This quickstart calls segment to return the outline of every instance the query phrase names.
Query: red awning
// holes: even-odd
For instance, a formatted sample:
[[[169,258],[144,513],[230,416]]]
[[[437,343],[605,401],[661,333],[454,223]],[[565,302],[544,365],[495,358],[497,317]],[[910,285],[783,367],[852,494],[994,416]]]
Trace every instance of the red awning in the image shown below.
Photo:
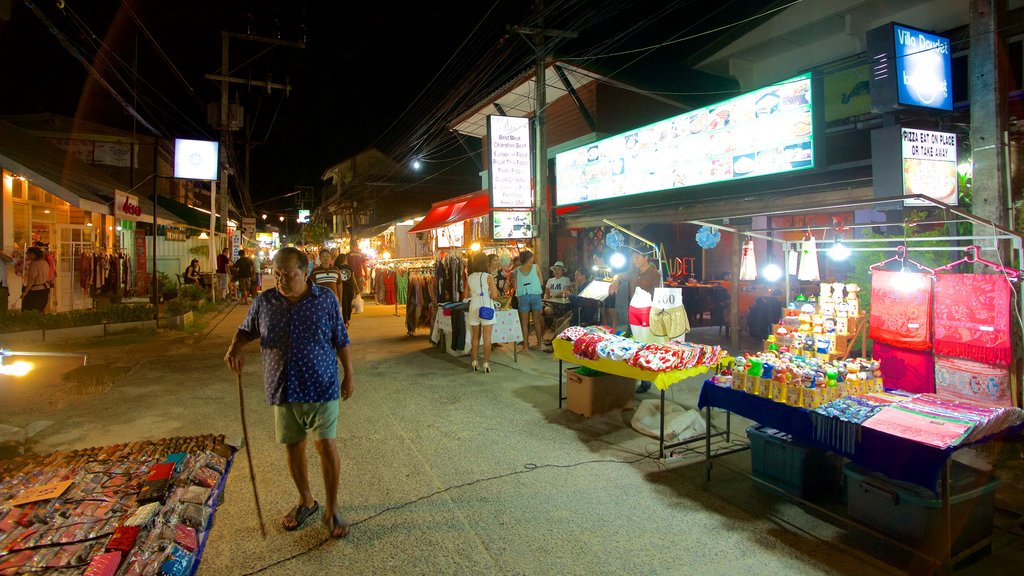
[[[433,204],[430,210],[419,223],[410,229],[407,233],[416,233],[442,227],[469,219],[487,215],[490,211],[489,191],[485,190],[472,193]]]

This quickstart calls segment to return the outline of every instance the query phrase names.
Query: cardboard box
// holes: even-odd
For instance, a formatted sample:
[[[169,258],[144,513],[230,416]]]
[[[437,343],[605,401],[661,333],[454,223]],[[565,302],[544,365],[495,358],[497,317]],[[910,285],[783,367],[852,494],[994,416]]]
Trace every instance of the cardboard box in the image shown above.
[[[589,417],[605,413],[613,410],[632,407],[634,399],[636,382],[635,380],[607,374],[599,377],[593,377],[583,376],[577,373],[575,368],[566,369],[567,385],[567,398],[566,409],[585,417]]]

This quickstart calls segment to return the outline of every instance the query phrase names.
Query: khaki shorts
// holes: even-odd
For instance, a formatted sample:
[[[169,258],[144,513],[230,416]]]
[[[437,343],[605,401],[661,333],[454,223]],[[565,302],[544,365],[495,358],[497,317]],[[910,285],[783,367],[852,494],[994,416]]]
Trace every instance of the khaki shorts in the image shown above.
[[[338,400],[328,402],[314,403],[288,403],[274,406],[276,436],[279,443],[286,444],[292,444],[300,442],[306,439],[308,433],[312,435],[315,440],[330,439],[336,438],[338,417],[339,413]]]

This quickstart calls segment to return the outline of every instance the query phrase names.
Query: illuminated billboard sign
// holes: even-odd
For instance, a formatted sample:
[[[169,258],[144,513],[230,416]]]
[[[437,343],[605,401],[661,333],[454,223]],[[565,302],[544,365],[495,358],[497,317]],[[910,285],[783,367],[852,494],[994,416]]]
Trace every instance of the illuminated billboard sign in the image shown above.
[[[488,174],[492,208],[532,208],[534,198],[531,175],[531,153],[530,122],[529,118],[490,115],[488,119],[488,147],[489,167]]]
[[[950,205],[958,205],[957,170],[957,142],[955,134],[905,128],[901,129],[902,148],[902,179],[904,195],[926,195]],[[920,200],[906,200],[905,205],[931,205],[930,203]]]
[[[206,141],[182,139],[175,139],[174,178],[201,180],[215,180],[219,179],[218,166],[219,143],[215,141]]]
[[[558,154],[556,158],[557,202],[560,206],[676,188],[680,188],[814,168],[814,135],[811,74],[805,74],[728,100]]]
[[[935,109],[952,110],[953,106],[951,57],[950,42],[947,38],[895,23],[889,23],[868,31],[866,35],[870,70],[869,82],[872,108],[874,112],[884,113],[898,109],[902,106],[915,106]]]
[[[494,240],[526,239],[534,237],[533,212],[527,211],[496,211],[492,211],[492,236]]]

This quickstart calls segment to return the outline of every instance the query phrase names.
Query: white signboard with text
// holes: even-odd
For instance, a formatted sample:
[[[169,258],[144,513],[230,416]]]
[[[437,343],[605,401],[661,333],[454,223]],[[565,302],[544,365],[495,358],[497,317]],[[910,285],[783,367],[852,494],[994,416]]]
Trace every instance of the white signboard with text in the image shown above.
[[[532,208],[534,198],[531,175],[531,152],[530,119],[526,118],[488,115],[489,184],[492,208]]]
[[[902,137],[903,195],[926,195],[950,205],[958,205],[957,156],[956,134],[915,129],[903,127],[901,131]],[[905,205],[932,205],[927,202],[919,200],[906,200]]]

